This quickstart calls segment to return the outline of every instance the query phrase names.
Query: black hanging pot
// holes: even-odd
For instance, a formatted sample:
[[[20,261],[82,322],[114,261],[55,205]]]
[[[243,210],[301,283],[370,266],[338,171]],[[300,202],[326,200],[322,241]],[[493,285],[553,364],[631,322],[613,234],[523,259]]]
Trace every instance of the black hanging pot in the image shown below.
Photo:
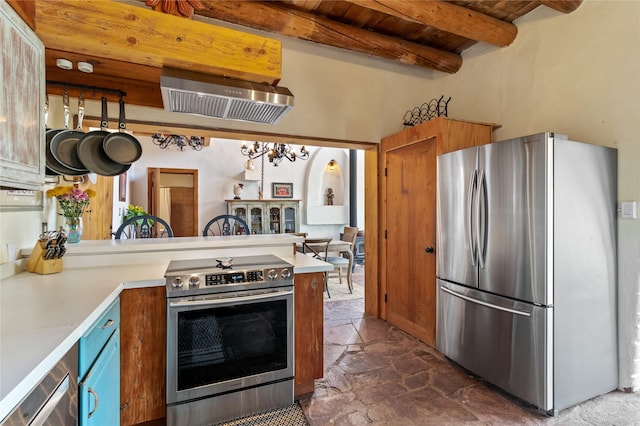
[[[119,117],[119,132],[110,134],[103,139],[103,148],[106,155],[114,162],[122,164],[130,164],[138,160],[142,153],[142,148],[140,142],[133,136],[125,132],[126,130],[125,103],[123,99],[120,99],[119,106],[120,106]]]
[[[82,129],[82,122],[84,115],[84,96],[80,95],[78,103],[78,126],[76,130],[69,130],[68,127],[70,113],[69,108],[69,101],[68,96],[65,91],[63,99],[65,126],[65,130],[58,133],[53,136],[50,143],[50,151],[56,160],[67,168],[83,175],[89,172],[78,156],[77,151],[77,142],[86,134]]]
[[[125,172],[130,168],[130,164],[124,164],[118,163],[110,159],[103,150],[103,140],[111,134],[106,130],[108,126],[107,101],[106,97],[102,97],[101,130],[89,132],[78,141],[77,148],[77,155],[90,172],[103,176],[116,176]]]
[[[50,163],[48,158],[49,154],[50,137],[46,137],[46,150],[45,155],[46,159],[45,174],[47,176],[59,176],[60,174],[50,168]],[[46,136],[51,129],[48,126],[49,100],[48,94],[46,95],[45,110],[45,115],[44,113],[45,121],[45,134]]]
[[[47,129],[45,134],[46,138],[46,147],[45,151],[46,163],[46,174],[50,176],[60,175],[75,176],[82,176],[86,174],[86,170],[78,170],[70,168],[58,160],[54,154],[52,147],[52,141],[55,136],[64,131],[68,131],[68,117],[69,105],[67,92],[65,91],[63,95],[63,104],[65,108],[66,117],[65,128],[53,129]]]

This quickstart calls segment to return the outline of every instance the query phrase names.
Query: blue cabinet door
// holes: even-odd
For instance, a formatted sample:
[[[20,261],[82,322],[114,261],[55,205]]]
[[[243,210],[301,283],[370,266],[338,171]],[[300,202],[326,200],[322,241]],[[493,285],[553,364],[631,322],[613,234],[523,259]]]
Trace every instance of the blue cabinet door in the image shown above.
[[[79,385],[80,426],[116,426],[120,424],[120,336],[118,327],[114,332],[100,354],[92,367]]]

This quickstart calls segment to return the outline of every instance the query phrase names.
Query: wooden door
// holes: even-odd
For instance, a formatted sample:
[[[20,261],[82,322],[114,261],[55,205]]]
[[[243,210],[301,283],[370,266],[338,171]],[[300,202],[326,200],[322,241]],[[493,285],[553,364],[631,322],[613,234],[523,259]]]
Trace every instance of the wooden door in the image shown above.
[[[113,194],[114,178],[112,177],[98,176],[95,184],[85,178],[84,182],[78,185],[80,189],[92,189],[96,192],[96,196],[92,198],[89,207],[90,211],[83,215],[83,225],[84,229],[82,239],[87,240],[103,240],[112,238],[111,232],[116,231],[112,229],[113,211]]]
[[[435,346],[435,275],[435,257],[432,251],[435,245],[436,166],[436,142],[434,138],[397,148],[387,152],[387,189],[387,208],[386,212],[387,250],[386,269],[387,321],[416,337],[428,344]]]
[[[175,237],[190,236],[196,236],[201,235],[198,219],[198,169],[148,168],[148,210],[150,214],[162,217],[160,205],[161,201],[161,188],[170,188],[170,217],[163,217],[170,225]],[[180,183],[171,183],[177,176]]]

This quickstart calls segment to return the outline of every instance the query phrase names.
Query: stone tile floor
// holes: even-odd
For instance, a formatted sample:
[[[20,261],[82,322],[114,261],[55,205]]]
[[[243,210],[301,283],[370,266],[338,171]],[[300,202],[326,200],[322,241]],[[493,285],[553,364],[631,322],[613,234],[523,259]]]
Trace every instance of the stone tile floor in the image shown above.
[[[640,425],[640,394],[613,392],[562,411],[553,417],[548,417],[529,405],[512,397],[471,374],[450,361],[434,349],[383,321],[363,315],[363,299],[325,301],[325,374],[323,379],[317,380],[315,392],[299,400],[311,425],[366,425],[370,424],[402,426],[421,425]]]

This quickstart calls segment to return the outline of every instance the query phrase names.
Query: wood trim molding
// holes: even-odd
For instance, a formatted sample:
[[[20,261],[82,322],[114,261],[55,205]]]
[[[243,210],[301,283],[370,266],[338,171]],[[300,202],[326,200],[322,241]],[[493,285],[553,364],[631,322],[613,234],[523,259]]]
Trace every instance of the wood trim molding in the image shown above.
[[[203,126],[185,125],[127,119],[127,129],[137,135],[146,136],[162,132],[167,133],[182,134],[190,136],[199,136],[207,138],[217,138],[239,140],[284,143],[290,144],[366,150],[377,150],[378,143],[366,141],[347,140],[298,135],[293,135],[263,132],[236,130],[221,128],[215,128]],[[100,127],[100,117],[85,116],[83,120],[83,127],[86,131],[89,127]],[[117,117],[109,118],[109,122],[117,122]],[[210,145],[208,139],[204,146]]]

